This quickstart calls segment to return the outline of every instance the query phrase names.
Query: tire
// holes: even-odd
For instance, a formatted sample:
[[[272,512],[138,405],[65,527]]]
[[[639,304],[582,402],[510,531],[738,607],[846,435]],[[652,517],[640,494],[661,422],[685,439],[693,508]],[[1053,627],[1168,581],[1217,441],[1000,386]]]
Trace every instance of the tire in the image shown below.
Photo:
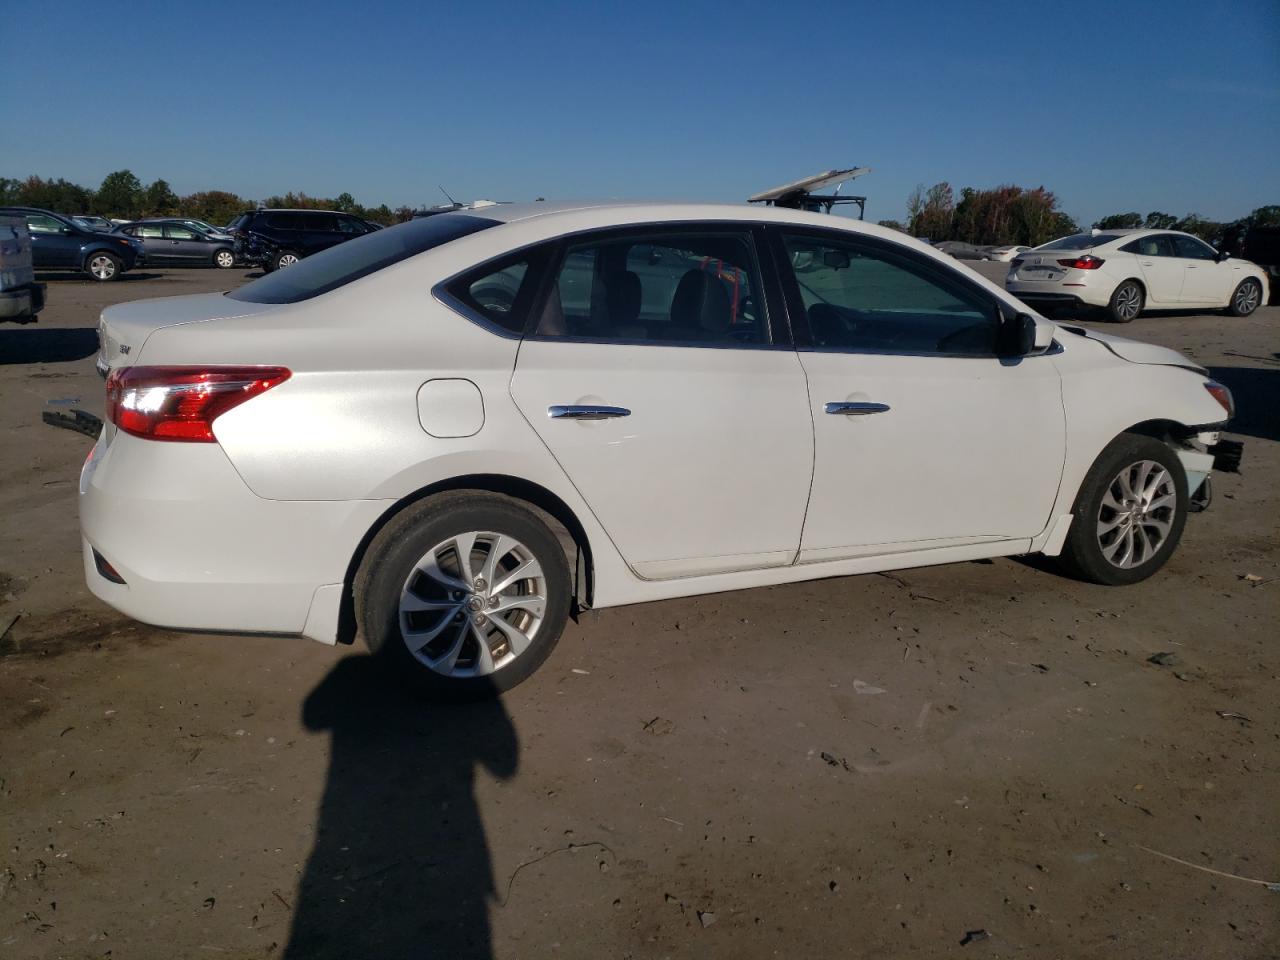
[[[295,252],[290,250],[282,250],[275,254],[271,262],[271,270],[277,270],[286,268],[295,264],[301,259],[301,256]]]
[[[1068,574],[1090,582],[1114,586],[1141,582],[1162,568],[1178,545],[1185,524],[1189,501],[1186,476],[1179,458],[1167,444],[1149,437],[1126,433],[1117,438],[1102,452],[1085,477],[1073,507],[1073,519],[1059,563]],[[1173,501],[1159,506],[1170,495]]]
[[[220,248],[214,252],[212,260],[214,266],[218,268],[228,269],[234,266],[235,261],[234,252],[228,248]]]
[[[437,699],[472,700],[496,695],[526,680],[552,652],[568,619],[572,590],[565,551],[547,525],[520,501],[490,493],[462,491],[430,497],[395,516],[372,540],[354,582],[354,610],[367,647],[397,679]],[[468,549],[473,577],[460,577],[459,541]],[[494,559],[494,548],[504,550]]]
[[[1236,288],[1227,307],[1227,314],[1236,317],[1246,317],[1252,314],[1261,303],[1262,295],[1262,287],[1255,278],[1246,278]]]
[[[104,251],[97,251],[90,254],[86,259],[84,265],[84,270],[91,279],[102,282],[118,280],[124,272],[123,261],[114,254]]]
[[[1136,280],[1126,280],[1117,286],[1110,299],[1107,310],[1110,319],[1117,323],[1129,323],[1140,315],[1145,303],[1145,294],[1142,287]]]

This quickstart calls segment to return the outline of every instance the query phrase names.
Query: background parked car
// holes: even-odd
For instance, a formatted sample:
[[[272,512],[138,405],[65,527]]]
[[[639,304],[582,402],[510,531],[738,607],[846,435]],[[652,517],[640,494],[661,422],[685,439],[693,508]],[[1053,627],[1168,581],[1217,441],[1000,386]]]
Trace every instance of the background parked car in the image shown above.
[[[937,249],[958,259],[971,260],[987,260],[991,258],[985,250],[969,243],[958,241],[942,241],[935,245]]]
[[[74,222],[91,230],[102,232],[110,232],[113,227],[112,221],[104,217],[93,215],[75,215],[71,217]]]
[[[181,223],[193,227],[201,232],[216,238],[230,241],[234,239],[226,228],[214,226],[202,220],[187,218],[175,218]]]
[[[33,322],[44,305],[44,284],[34,283],[30,235],[22,216],[0,216],[0,321],[11,321],[21,323]]]
[[[261,264],[269,271],[289,266],[312,254],[374,231],[367,222],[355,216],[334,211],[269,209],[243,212],[232,224],[236,255],[245,262]]]
[[[1008,262],[1014,259],[1018,255],[1031,249],[1030,247],[1021,245],[1006,245],[987,248],[988,257],[993,261]]]
[[[84,271],[93,279],[102,281],[115,280],[145,259],[145,250],[138,240],[122,235],[101,233],[76,224],[72,219],[40,208],[24,207],[0,207],[0,215],[19,215],[26,220],[32,243],[32,257],[35,270],[71,270]]]
[[[148,262],[193,266],[214,266],[228,269],[236,263],[231,237],[211,235],[179,220],[147,220],[132,223],[117,228],[114,232],[138,239],[145,249]]]
[[[1219,252],[1191,234],[1173,231],[1143,229],[1094,231],[1061,238],[1033,249],[1012,260],[1005,284],[1006,290],[1031,304],[1046,307],[1070,305],[1104,308],[1114,322],[1132,322],[1145,308],[1168,309],[1208,308],[1225,309],[1235,316],[1247,316],[1266,300],[1268,284],[1265,271],[1254,263]]]
[[[1245,230],[1228,231],[1221,245],[1221,251],[1259,265],[1268,274],[1271,291],[1271,302],[1276,302],[1280,296],[1280,227],[1260,227],[1256,226]]]

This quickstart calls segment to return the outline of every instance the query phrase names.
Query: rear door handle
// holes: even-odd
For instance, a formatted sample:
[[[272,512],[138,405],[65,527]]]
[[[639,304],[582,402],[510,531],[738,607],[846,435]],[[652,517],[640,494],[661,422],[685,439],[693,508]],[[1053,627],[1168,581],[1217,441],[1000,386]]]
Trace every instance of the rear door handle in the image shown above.
[[[852,416],[862,416],[890,411],[889,405],[875,402],[827,402],[824,407],[825,414]]]
[[[548,416],[553,419],[596,420],[602,420],[629,416],[632,412],[626,408],[614,406],[579,405],[553,405],[548,408]]]

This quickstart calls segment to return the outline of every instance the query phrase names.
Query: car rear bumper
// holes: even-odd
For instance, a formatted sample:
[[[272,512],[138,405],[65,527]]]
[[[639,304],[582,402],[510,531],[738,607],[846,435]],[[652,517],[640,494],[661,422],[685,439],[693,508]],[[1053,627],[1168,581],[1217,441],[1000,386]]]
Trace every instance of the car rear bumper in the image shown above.
[[[37,319],[37,314],[43,309],[45,300],[45,284],[31,282],[24,285],[0,292],[0,320],[8,320],[20,322],[31,322]]]
[[[1054,307],[1073,306],[1106,307],[1109,302],[1110,296],[1085,286],[1066,289],[1059,284],[1027,281],[1005,281],[1005,291],[1029,304]]]
[[[390,503],[386,501],[275,501],[259,498],[248,489],[219,445],[157,442],[132,437],[107,427],[81,471],[79,500],[85,577],[92,594],[134,619],[162,627],[200,631],[303,634],[332,643],[337,631],[336,605],[325,604],[326,616],[311,617],[313,599],[326,587],[343,584],[357,545]]]

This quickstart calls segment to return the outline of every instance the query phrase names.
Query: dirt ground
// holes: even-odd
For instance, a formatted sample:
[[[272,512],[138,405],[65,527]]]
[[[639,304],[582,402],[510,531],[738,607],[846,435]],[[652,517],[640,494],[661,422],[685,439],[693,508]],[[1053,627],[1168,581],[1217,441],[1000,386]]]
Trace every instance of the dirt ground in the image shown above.
[[[41,412],[78,406],[101,414],[103,385],[93,372],[96,315],[109,302],[229,288],[244,272],[170,270],[131,275],[114,285],[55,279],[39,325],[0,328],[0,623],[20,616],[0,641],[0,957],[368,958],[961,957],[1255,958],[1280,956],[1280,891],[1210,871],[1280,882],[1280,497],[1280,307],[1264,308],[1249,320],[1187,315],[1145,317],[1119,332],[1184,349],[1237,392],[1244,474],[1218,477],[1213,508],[1190,519],[1182,546],[1164,573],[1131,589],[1074,583],[1035,563],[1007,560],[824,581],[602,611],[571,627],[543,671],[497,704],[450,708],[407,701],[378,683],[362,650],[293,640],[170,633],[132,623],[93,599],[83,585],[75,507],[77,472],[93,441],[41,423]]]

